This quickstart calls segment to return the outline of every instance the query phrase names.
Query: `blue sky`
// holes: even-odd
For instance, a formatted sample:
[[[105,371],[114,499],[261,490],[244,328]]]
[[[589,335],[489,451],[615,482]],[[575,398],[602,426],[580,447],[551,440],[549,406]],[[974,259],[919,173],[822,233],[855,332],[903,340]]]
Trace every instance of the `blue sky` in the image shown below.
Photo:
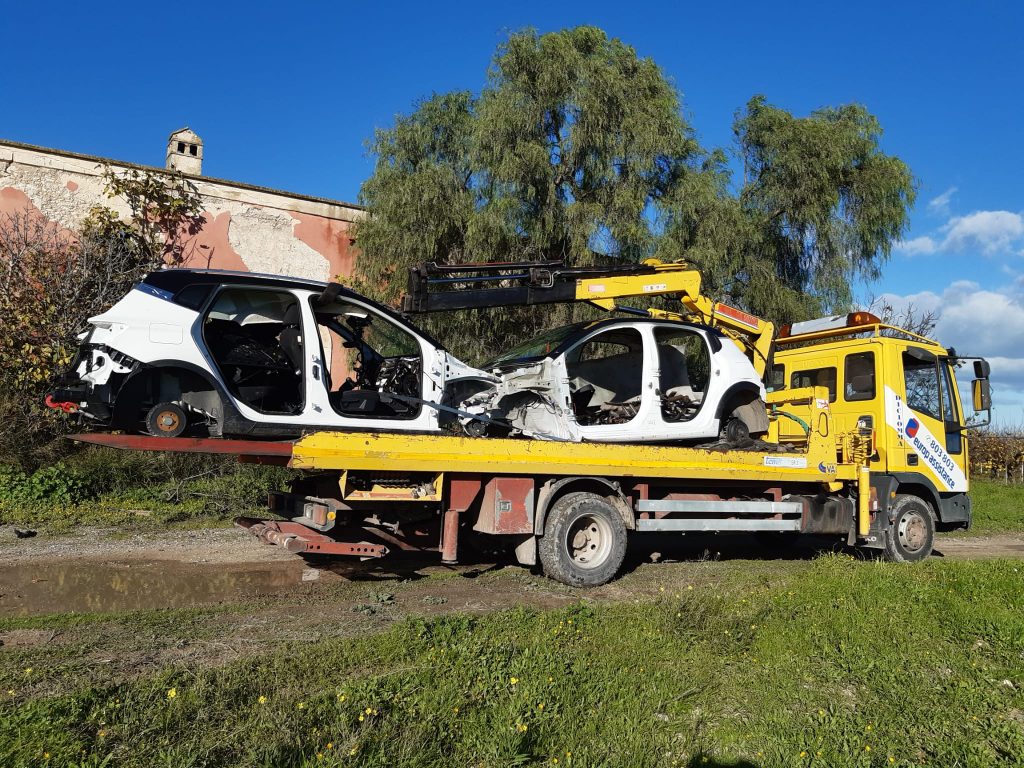
[[[937,334],[944,342],[999,359],[994,377],[1002,422],[1024,423],[1024,12],[1017,2],[705,3],[584,2],[450,3],[209,3],[204,6],[145,3],[49,3],[44,12],[25,3],[3,0],[4,92],[0,107],[0,138],[160,166],[167,133],[187,123],[205,139],[205,174],[353,202],[372,165],[363,145],[372,132],[433,91],[480,88],[495,47],[509,32],[529,26],[545,31],[586,23],[598,25],[659,63],[683,94],[686,113],[705,147],[729,145],[733,115],[756,92],[800,115],[824,105],[862,102],[884,126],[883,148],[907,161],[921,184],[910,232],[876,284],[861,287],[862,298],[880,294],[944,312]]]

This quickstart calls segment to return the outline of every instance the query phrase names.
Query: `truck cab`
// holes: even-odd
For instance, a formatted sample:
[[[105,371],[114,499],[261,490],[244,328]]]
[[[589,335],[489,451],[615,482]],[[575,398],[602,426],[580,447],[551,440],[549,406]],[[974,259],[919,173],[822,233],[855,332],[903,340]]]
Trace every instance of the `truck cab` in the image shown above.
[[[987,424],[991,405],[988,363],[982,359],[964,357],[926,337],[884,323],[866,311],[783,326],[776,340],[774,358],[767,377],[769,391],[811,386],[827,388],[832,427],[838,437],[865,425],[874,431],[874,451],[870,458],[872,490],[883,519],[900,496],[912,496],[922,502],[932,520],[915,521],[929,529],[948,530],[970,527],[968,428]],[[967,416],[960,395],[956,373],[968,362],[973,362],[972,402],[975,413]],[[780,426],[783,436],[796,434],[801,426],[789,423]],[[837,458],[841,460],[842,444],[837,441]]]

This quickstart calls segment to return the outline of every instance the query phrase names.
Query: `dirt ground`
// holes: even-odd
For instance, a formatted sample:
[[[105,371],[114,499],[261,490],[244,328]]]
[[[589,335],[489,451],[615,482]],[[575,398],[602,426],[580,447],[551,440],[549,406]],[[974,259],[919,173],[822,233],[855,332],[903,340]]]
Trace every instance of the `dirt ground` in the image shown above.
[[[473,558],[457,566],[443,566],[434,554],[361,562],[348,558],[304,558],[264,544],[237,528],[169,531],[129,534],[95,528],[68,535],[16,539],[11,528],[0,528],[0,617],[76,612],[105,613],[144,609],[184,608],[270,598],[330,596],[334,608],[386,615],[400,592],[404,603],[420,601],[426,612],[492,610],[518,605],[546,607],[585,596],[599,599],[649,591],[644,586],[690,573],[695,563],[713,571],[709,563],[739,560],[806,560],[823,549],[840,549],[830,540],[812,540],[773,550],[758,541],[739,536],[693,536],[671,540],[639,539],[629,552],[622,579],[595,590],[572,589],[550,581],[512,562]],[[938,536],[934,556],[957,559],[1024,558],[1024,534],[977,537]]]
[[[218,665],[259,655],[266,647],[378,632],[399,619],[456,612],[475,614],[518,607],[549,609],[582,600],[626,601],[668,596],[696,585],[717,588],[724,583],[783,585],[821,551],[840,548],[835,542],[806,540],[773,550],[748,537],[693,536],[668,540],[638,538],[628,553],[621,577],[596,589],[575,589],[556,583],[512,562],[481,558],[452,567],[441,565],[435,556],[360,562],[341,558],[303,558],[261,543],[241,529],[213,529],[137,534],[95,529],[69,535],[16,539],[12,529],[0,527],[0,619],[39,616],[40,620],[0,629],[0,662],[12,652],[27,666],[65,656],[58,673],[36,684],[50,693],[67,689],[98,676],[115,683],[169,665]],[[935,555],[953,558],[1024,557],[1024,535],[968,538],[941,537]]]

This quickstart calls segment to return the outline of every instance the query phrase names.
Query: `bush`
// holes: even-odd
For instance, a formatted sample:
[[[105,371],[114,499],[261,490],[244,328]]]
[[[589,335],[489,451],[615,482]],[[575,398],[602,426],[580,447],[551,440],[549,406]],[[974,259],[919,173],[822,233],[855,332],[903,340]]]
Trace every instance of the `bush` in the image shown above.
[[[52,466],[41,468],[29,474],[17,468],[10,467],[0,468],[0,501],[27,503],[43,501],[67,504],[75,504],[86,500],[92,495],[89,486],[78,473],[68,469],[62,462]]]

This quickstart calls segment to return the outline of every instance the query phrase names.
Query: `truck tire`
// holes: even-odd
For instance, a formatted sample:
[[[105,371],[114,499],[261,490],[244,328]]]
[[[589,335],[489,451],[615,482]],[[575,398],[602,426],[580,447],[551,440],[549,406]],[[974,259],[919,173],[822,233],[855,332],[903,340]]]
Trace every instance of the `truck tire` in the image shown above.
[[[571,586],[598,586],[611,580],[617,573],[625,556],[627,532],[624,522],[616,509],[607,500],[593,493],[579,492],[568,494],[555,502],[546,518],[543,535],[538,542],[538,554],[545,576]]]
[[[928,505],[916,496],[905,494],[898,494],[891,506],[893,521],[885,536],[884,559],[893,562],[915,562],[927,557],[932,553],[935,531],[935,520]]]

